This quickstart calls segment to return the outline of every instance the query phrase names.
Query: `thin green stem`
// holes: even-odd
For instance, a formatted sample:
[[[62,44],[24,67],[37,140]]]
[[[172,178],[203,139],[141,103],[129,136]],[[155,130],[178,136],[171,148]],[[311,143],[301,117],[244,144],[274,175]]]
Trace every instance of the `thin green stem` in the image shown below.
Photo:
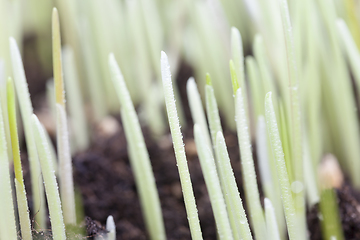
[[[41,171],[38,154],[36,149],[36,145],[31,121],[31,117],[33,113],[33,109],[24,70],[23,64],[21,58],[20,52],[16,42],[14,38],[10,38],[9,40],[14,79],[17,94],[20,108],[21,115],[24,127],[27,150],[29,158],[30,171],[32,192],[33,202],[33,207],[37,212],[35,219],[37,223],[36,228],[42,229],[46,229],[46,218],[45,216],[46,212],[44,203],[45,199],[44,188],[42,184],[38,184],[42,182]]]
[[[196,204],[193,190],[186,157],[185,152],[184,144],[181,133],[179,120],[175,103],[174,93],[171,78],[170,68],[167,56],[165,52],[161,52],[161,66],[164,94],[167,112],[173,144],[177,163],[184,200],[188,220],[190,228],[191,234],[192,239],[197,240],[203,240],[202,236]]]
[[[275,212],[271,202],[268,198],[265,198],[264,200],[265,210],[265,214],[267,226],[268,233],[269,235],[269,239],[274,240],[280,240],[280,237],[277,223],[275,215]]]
[[[61,49],[60,26],[58,13],[56,8],[53,8],[52,21],[53,64],[54,80],[56,104],[57,136],[57,143],[59,164],[60,190],[64,213],[64,218],[65,224],[76,224],[76,217],[75,204],[74,189],[72,171],[72,165],[70,149],[65,102],[65,96],[62,66]]]
[[[0,212],[2,213],[0,216],[0,239],[17,239],[16,225],[12,191],[10,179],[9,164],[9,159],[7,149],[7,144],[4,125],[3,116],[2,106],[0,104],[0,192],[3,193],[0,199]]]
[[[240,149],[241,157],[241,162],[243,177],[245,188],[245,194],[247,201],[249,205],[250,218],[255,235],[256,239],[266,239],[266,226],[262,206],[261,208],[260,197],[256,177],[254,162],[252,154],[251,144],[247,120],[242,93],[240,88],[236,90],[235,101],[235,111],[237,130],[238,140]]]
[[[236,183],[235,178],[226,146],[225,140],[223,135],[220,130],[217,134],[215,149],[219,176],[224,195],[231,226],[233,233],[234,239],[253,240],[250,230],[248,222],[239,192]]]
[[[121,117],[123,121],[125,133],[129,146],[131,163],[134,170],[135,178],[139,193],[142,207],[144,212],[145,222],[150,236],[153,240],[157,239],[161,240],[166,238],[165,231],[160,202],[151,165],[149,156],[141,130],[140,124],[132,101],[119,67],[112,52],[109,56],[109,67],[113,83],[121,105]]]
[[[299,231],[298,221],[297,221],[295,209],[294,202],[292,195],[288,176],[285,163],[284,154],[281,141],[275,113],[271,97],[273,96],[270,91],[265,98],[265,117],[272,150],[274,157],[276,165],[278,178],[281,190],[281,193],[283,204],[286,220],[288,232],[290,240],[295,240],[304,239],[300,236],[302,235]]]
[[[47,199],[50,217],[51,226],[53,238],[55,240],[66,240],[65,228],[61,205],[60,197],[58,189],[58,185],[56,179],[53,164],[51,157],[50,151],[43,127],[34,113],[32,119],[32,125],[34,129],[34,134],[42,171]]]
[[[12,150],[14,161],[15,183],[18,207],[22,237],[24,240],[28,240],[32,239],[31,230],[29,211],[26,194],[23,176],[20,154],[18,135],[17,126],[16,115],[15,98],[15,94],[11,78],[9,78],[7,82],[7,96],[8,112],[10,132],[11,140]]]
[[[223,194],[221,190],[220,182],[218,177],[214,158],[212,154],[211,150],[207,144],[203,133],[202,132],[201,128],[198,124],[194,124],[194,134],[196,146],[201,166],[207,189],[209,194],[211,205],[214,215],[218,233],[220,240],[232,240],[233,237],[224,199]]]

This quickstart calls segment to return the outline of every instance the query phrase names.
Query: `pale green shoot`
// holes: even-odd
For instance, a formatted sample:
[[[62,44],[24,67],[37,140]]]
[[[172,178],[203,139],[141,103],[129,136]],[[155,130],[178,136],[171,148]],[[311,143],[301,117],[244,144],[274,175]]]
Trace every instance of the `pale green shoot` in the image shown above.
[[[47,199],[50,217],[52,233],[54,240],[66,240],[64,220],[63,218],[61,204],[57,181],[56,180],[55,173],[48,143],[46,139],[45,133],[43,127],[36,116],[37,115],[32,115],[32,125],[34,129],[34,134],[42,171]]]
[[[166,238],[164,224],[162,217],[160,202],[149,157],[141,130],[140,124],[128,90],[119,67],[113,54],[109,54],[109,66],[112,80],[121,105],[121,117],[123,121],[125,133],[127,139],[130,152],[130,158],[132,166],[134,169],[135,178],[139,193],[142,207],[144,212],[145,222],[150,236],[153,240],[157,239],[161,240]]]
[[[235,111],[237,130],[238,140],[240,149],[241,157],[241,164],[242,168],[243,178],[245,189],[245,194],[249,208],[250,219],[254,230],[255,236],[258,239],[266,239],[266,225],[263,212],[260,201],[260,197],[257,183],[254,163],[252,153],[251,144],[247,120],[242,93],[240,88],[236,90],[235,101]]]
[[[275,113],[271,97],[273,96],[270,91],[265,98],[265,116],[268,133],[270,139],[271,147],[274,157],[277,170],[278,179],[280,185],[283,204],[287,226],[289,236],[290,240],[298,240],[303,239],[299,230],[298,222],[296,217],[295,210],[294,201],[292,195],[288,176],[285,163],[284,154],[281,141]]]
[[[261,105],[263,105],[264,101],[264,97],[266,93],[270,91],[276,93],[277,91],[274,79],[271,73],[270,65],[270,61],[266,53],[266,50],[264,41],[261,35],[257,34],[254,38],[253,49],[254,55],[258,64],[260,83],[259,80],[255,80],[257,85],[253,84],[254,85],[259,89],[259,94],[261,98]],[[277,99],[274,99],[275,106],[277,106]],[[278,117],[278,112],[276,108],[275,110]],[[263,115],[264,113],[265,112],[260,113]],[[261,109],[264,110],[263,106]]]
[[[150,130],[155,138],[159,138],[164,135],[167,125],[163,114],[164,106],[163,99],[162,86],[160,85],[156,82],[155,82],[151,84],[147,90],[147,92],[144,97],[144,101],[141,103],[143,104],[146,116],[145,115],[147,123],[148,122]]]
[[[65,46],[62,51],[64,62],[64,72],[65,86],[67,94],[69,111],[71,118],[71,123],[75,145],[75,151],[80,151],[84,150],[88,147],[89,143],[89,135],[87,127],[88,127],[86,119],[85,107],[83,102],[78,75],[76,67],[74,54],[72,48],[69,46]]]
[[[173,143],[180,179],[187,215],[188,220],[191,233],[192,240],[203,240],[202,236],[196,204],[190,176],[186,158],[184,145],[180,128],[180,125],[176,107],[174,94],[173,87],[171,79],[171,75],[170,68],[167,56],[165,52],[161,52],[161,66],[164,94],[167,112]]]
[[[273,240],[280,240],[280,236],[279,234],[278,227],[275,215],[275,212],[271,202],[268,198],[265,198],[264,200],[265,210],[265,214],[267,227],[268,233],[268,239]]]
[[[187,89],[187,95],[189,100],[189,104],[194,124],[198,124],[201,128],[206,140],[206,144],[207,143],[210,149],[212,146],[209,133],[208,126],[203,108],[201,98],[197,88],[196,83],[193,77],[192,77],[188,79],[186,87]]]
[[[216,155],[216,161],[217,167],[222,189],[224,195],[232,231],[234,239],[252,239],[247,219],[243,207],[241,198],[238,191],[230,161],[226,147],[225,140],[223,136],[219,113],[216,100],[211,82],[210,75],[206,74],[206,81],[207,83],[205,87],[206,105],[212,139]]]
[[[11,78],[9,78],[7,82],[7,96],[8,112],[10,132],[12,149],[14,161],[15,183],[17,199],[18,210],[20,222],[21,231],[22,239],[27,240],[32,240],[31,227],[29,215],[29,211],[26,194],[23,176],[20,154],[18,135],[17,126],[16,115],[15,98],[15,94]]]
[[[286,51],[288,71],[288,86],[290,99],[290,113],[289,115],[291,119],[290,128],[291,159],[293,166],[294,180],[296,181],[291,183],[295,199],[295,205],[298,222],[301,230],[299,233],[302,239],[305,239],[306,228],[304,192],[303,175],[302,136],[300,108],[301,109],[299,98],[299,84],[295,51],[294,46],[291,23],[288,9],[287,0],[280,0],[280,9],[284,35],[286,44]]]
[[[218,233],[220,240],[230,240],[234,239],[232,233],[228,215],[226,209],[226,207],[218,176],[214,159],[211,149],[206,143],[205,138],[199,125],[195,123],[194,128],[194,136],[197,150],[201,166],[207,189],[209,194],[210,200],[214,215]]]
[[[67,119],[65,107],[65,95],[62,69],[61,48],[60,29],[58,12],[54,7],[52,17],[52,30],[53,52],[53,61],[54,83],[55,88],[56,110],[57,144],[59,164],[60,190],[64,213],[64,218],[65,224],[76,224],[75,198],[72,171],[72,165],[69,141],[69,136],[68,132]]]
[[[106,114],[108,110],[106,107],[106,103],[103,97],[104,88],[99,79],[102,78],[97,65],[96,58],[94,50],[94,40],[91,36],[90,28],[88,22],[86,18],[82,18],[80,21],[80,29],[79,27],[81,42],[81,48],[84,55],[84,64],[86,72],[86,76],[89,90],[89,95],[91,96],[90,100],[93,112],[93,117],[95,121],[101,120]]]
[[[108,216],[106,223],[106,230],[108,231],[107,236],[107,240],[115,240],[116,238],[116,228],[114,220],[112,216],[110,216],[112,215]]]
[[[338,172],[340,168],[335,157],[331,155],[326,155],[320,164],[318,172],[319,181],[320,189],[320,199],[319,206],[322,217],[321,226],[324,239],[328,239],[335,238],[338,240],[345,240],[344,235],[342,227],[340,215],[339,216],[338,200],[337,195],[333,187],[338,184],[341,185],[341,183],[337,183],[332,179],[337,179],[339,175]]]
[[[242,90],[242,94],[244,97],[244,103],[247,115],[249,118],[248,104],[248,100],[245,81],[244,62],[244,56],[242,44],[242,40],[241,35],[238,29],[232,26],[231,31],[231,41],[232,59],[234,62],[235,71],[237,76],[239,86]]]
[[[258,118],[256,132],[256,149],[261,181],[263,190],[266,197],[274,204],[275,212],[281,236],[284,236],[286,227],[283,209],[281,200],[280,195],[280,190],[277,183],[277,179],[274,173],[276,174],[276,169],[271,169],[274,167],[274,163],[270,162],[274,159],[268,153],[272,154],[270,149],[267,148],[270,146],[266,132],[266,125],[264,116],[260,115]]]
[[[4,115],[2,115],[5,132],[6,140],[7,143],[8,159],[12,160],[12,155],[11,144],[9,127],[7,109],[6,82],[5,64],[4,60],[0,57],[0,100],[1,108],[5,110],[1,113]],[[8,69],[10,69],[9,66]]]
[[[303,146],[304,170],[307,174],[306,173],[306,178],[304,178],[304,183],[306,187],[306,194],[309,206],[310,208],[314,205],[319,202],[319,191],[317,185],[316,175],[316,171],[314,171],[313,163],[311,160],[311,156],[309,147],[309,143],[307,133],[308,132],[304,131],[303,138]]]
[[[6,138],[3,117],[2,112],[2,107],[0,104],[0,193],[2,193],[0,200],[0,212],[2,213],[0,216],[0,239],[17,239],[17,235],[14,209],[11,184],[10,179],[9,165],[9,161],[7,149],[7,143]]]
[[[21,58],[20,52],[18,48],[17,44],[14,38],[9,39],[10,44],[10,48],[13,71],[14,81],[19,102],[20,110],[25,132],[25,137],[29,159],[30,170],[33,202],[33,209],[36,209],[37,213],[35,217],[35,220],[39,229],[46,229],[46,220],[45,215],[46,213],[44,201],[45,202],[44,188],[42,184],[38,184],[42,181],[41,174],[41,170],[32,127],[31,118],[33,113],[33,109],[28,88],[23,65]]]
[[[214,92],[213,85],[212,87],[211,79],[209,74],[207,74],[206,77],[205,95],[206,101],[206,107],[207,117],[208,117],[211,136],[211,137],[213,145],[214,147],[216,143],[217,134],[219,131],[222,132],[221,121],[220,119],[218,107]]]
[[[336,18],[336,10],[333,1],[328,1],[322,0],[318,2],[320,7],[323,12],[325,25],[328,32],[328,36],[331,46],[330,48],[326,48],[324,55],[327,58],[323,60],[326,68],[326,75],[328,86],[321,85],[325,88],[324,95],[326,99],[324,104],[328,104],[333,111],[329,111],[329,121],[335,136],[334,138],[336,154],[346,161],[341,162],[345,169],[349,172],[355,187],[360,188],[360,174],[358,174],[358,169],[360,169],[360,161],[357,160],[360,158],[360,148],[358,147],[360,144],[359,126],[355,108],[356,108],[354,96],[351,85],[351,80],[348,72],[346,68],[345,60],[341,53],[341,46],[335,24]]]
[[[234,239],[252,240],[252,236],[250,230],[248,222],[239,192],[237,186],[234,175],[227,149],[224,137],[220,130],[217,134],[215,148],[218,170],[220,180],[223,191],[224,196],[231,227],[233,234]]]
[[[76,224],[75,198],[74,191],[73,179],[72,164],[70,150],[68,135],[67,122],[65,110],[63,106],[59,104],[56,104],[57,116],[57,132],[59,137],[57,138],[58,148],[59,167],[60,187],[60,191],[63,208],[64,216],[64,220],[66,224]],[[51,149],[49,145],[49,151],[52,160],[54,160],[51,154]]]
[[[257,119],[258,116],[264,114],[264,110],[263,101],[264,99],[263,94],[263,90],[260,77],[258,64],[255,58],[251,56],[247,56],[245,59],[245,63],[248,77],[248,79],[250,85],[252,109],[253,108],[254,119]]]

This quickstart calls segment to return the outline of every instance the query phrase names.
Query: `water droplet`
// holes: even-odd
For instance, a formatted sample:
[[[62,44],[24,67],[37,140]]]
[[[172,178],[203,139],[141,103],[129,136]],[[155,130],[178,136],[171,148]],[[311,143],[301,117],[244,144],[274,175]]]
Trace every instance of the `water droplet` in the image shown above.
[[[298,193],[302,192],[304,187],[303,188],[303,184],[299,181],[295,181],[291,184],[291,188],[292,192],[297,194]]]

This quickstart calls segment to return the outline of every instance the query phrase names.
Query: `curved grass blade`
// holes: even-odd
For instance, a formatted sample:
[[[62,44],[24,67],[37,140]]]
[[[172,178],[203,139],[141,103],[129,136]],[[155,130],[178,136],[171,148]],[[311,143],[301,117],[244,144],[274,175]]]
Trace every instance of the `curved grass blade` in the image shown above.
[[[27,149],[29,160],[31,181],[33,202],[33,209],[36,209],[37,213],[35,217],[37,224],[36,228],[42,229],[46,229],[46,219],[45,215],[46,213],[44,201],[45,203],[44,186],[38,182],[42,182],[41,171],[38,153],[36,149],[36,145],[31,121],[31,117],[33,113],[33,109],[24,70],[23,64],[21,58],[20,52],[16,42],[14,38],[10,38],[9,40],[14,79],[17,94],[19,102],[20,110],[25,132],[25,137]]]
[[[16,115],[15,98],[15,94],[11,78],[9,78],[7,82],[7,96],[8,112],[10,132],[12,149],[14,161],[15,183],[17,199],[19,216],[20,220],[21,233],[23,240],[28,240],[32,239],[31,231],[31,227],[29,215],[29,211],[26,194],[23,176],[20,154],[18,135],[17,126]]]
[[[43,127],[34,113],[32,116],[32,125],[34,129],[34,134],[42,171],[46,193],[49,211],[53,238],[55,240],[66,240],[65,228],[61,205],[60,197],[54,169],[50,151]]]

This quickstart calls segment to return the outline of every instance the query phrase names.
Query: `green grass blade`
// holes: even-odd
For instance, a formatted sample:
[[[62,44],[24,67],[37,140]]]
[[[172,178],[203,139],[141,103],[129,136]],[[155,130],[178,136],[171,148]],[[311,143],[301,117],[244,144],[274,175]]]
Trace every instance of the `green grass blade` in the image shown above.
[[[220,182],[217,173],[215,162],[211,150],[207,144],[203,133],[202,132],[201,128],[198,124],[194,124],[194,134],[196,146],[201,166],[207,189],[209,194],[210,200],[214,215],[218,233],[220,240],[229,240],[233,239],[231,228],[230,224],[222,191],[221,190]]]
[[[153,240],[157,239],[161,240],[166,238],[164,225],[159,198],[151,165],[149,157],[141,130],[140,124],[134,107],[121,72],[119,67],[113,54],[109,54],[109,66],[112,80],[121,105],[121,116],[123,120],[125,133],[129,146],[132,155],[130,159],[133,168],[143,210],[146,224],[150,236]]]
[[[274,157],[276,165],[279,183],[281,189],[281,193],[286,220],[288,232],[290,240],[295,240],[302,239],[301,234],[299,234],[299,228],[296,216],[294,202],[292,195],[288,176],[285,163],[284,154],[281,141],[275,113],[271,97],[273,96],[270,91],[265,98],[265,117],[272,150]]]
[[[261,181],[263,190],[266,197],[274,204],[275,212],[282,240],[285,234],[286,226],[281,198],[279,185],[277,183],[276,172],[276,168],[275,163],[271,155],[270,143],[269,142],[268,136],[266,133],[266,125],[264,116],[258,116],[256,135],[256,147],[257,157]]]
[[[63,206],[64,220],[65,224],[76,224],[75,198],[72,172],[72,165],[69,141],[68,129],[66,112],[64,84],[62,67],[61,46],[59,18],[58,13],[55,7],[52,14],[52,24],[53,64],[54,80],[56,104],[56,110],[57,144],[59,164],[60,189],[60,193]]]
[[[237,130],[238,140],[240,149],[241,157],[241,164],[242,168],[243,178],[245,189],[245,194],[249,209],[251,223],[254,230],[255,236],[258,239],[266,239],[266,225],[263,212],[260,201],[260,197],[257,183],[254,163],[252,153],[251,144],[247,120],[242,93],[240,88],[236,90],[235,105],[235,110]]]
[[[89,145],[89,136],[84,103],[82,97],[80,85],[75,63],[75,57],[73,51],[70,46],[68,46],[63,48],[64,70],[65,87],[67,94],[68,103],[71,125],[72,126],[74,139],[76,144],[75,149],[77,151],[81,151],[86,149]]]
[[[191,78],[188,79],[186,87],[187,89],[187,93],[190,109],[194,124],[198,124],[201,128],[206,140],[206,142],[211,149],[211,145],[212,146],[210,138],[208,125],[206,119],[202,104],[201,98],[196,85],[195,79],[191,77]]]
[[[239,192],[237,186],[234,175],[227,149],[224,137],[220,130],[217,134],[215,148],[219,176],[224,196],[231,227],[233,233],[234,239],[251,240],[253,239],[251,234],[250,229],[248,222]]]
[[[37,213],[35,217],[35,221],[37,222],[36,228],[42,229],[46,229],[46,220],[45,215],[46,213],[44,201],[45,203],[44,186],[38,182],[42,182],[41,175],[41,170],[39,161],[39,157],[36,149],[36,145],[31,121],[31,117],[33,113],[33,109],[28,88],[23,65],[21,58],[20,52],[16,42],[14,38],[9,39],[10,44],[10,48],[13,71],[14,80],[20,108],[21,115],[24,127],[25,133],[25,137],[29,159],[31,181],[33,201],[33,209],[36,209]]]
[[[222,131],[221,123],[217,102],[215,96],[214,90],[212,85],[210,76],[208,73],[206,76],[206,81],[207,83],[205,87],[206,108],[207,116],[209,121],[209,125],[213,146],[215,146],[217,133],[220,131],[221,133]]]
[[[21,233],[23,240],[28,240],[32,239],[31,230],[29,211],[26,194],[23,176],[20,154],[17,126],[16,115],[15,98],[15,94],[11,78],[9,78],[7,82],[7,96],[8,112],[10,132],[12,149],[14,161],[15,183],[17,199],[19,216],[20,220]]]
[[[13,197],[10,179],[9,163],[9,159],[7,149],[7,143],[6,138],[3,117],[2,112],[2,107],[0,104],[0,192],[2,196],[0,199],[0,212],[2,213],[0,217],[0,239],[17,239],[17,234],[13,201]]]
[[[247,90],[245,82],[244,61],[243,45],[241,35],[238,29],[232,26],[231,31],[231,42],[232,58],[234,62],[235,71],[237,76],[237,79],[239,86],[242,90],[242,94],[244,97],[244,103],[247,115],[249,117],[248,105],[248,101]]]
[[[299,84],[296,59],[296,55],[294,46],[292,28],[287,4],[287,0],[283,0],[279,2],[284,35],[286,44],[286,50],[288,73],[288,87],[290,99],[290,113],[289,115],[291,120],[290,127],[290,139],[292,164],[293,166],[294,180],[291,184],[294,196],[296,212],[299,226],[301,230],[300,233],[305,240],[306,227],[304,194],[303,173],[302,138],[302,128],[300,109],[301,108],[299,98]]]
[[[279,234],[278,227],[275,215],[275,212],[271,202],[268,198],[266,198],[264,199],[265,211],[266,221],[269,239],[274,240],[280,240],[280,236]]]
[[[339,177],[338,171],[341,171],[336,159],[334,156],[329,154],[324,157],[320,165],[318,173],[320,190],[321,189],[319,206],[322,217],[321,226],[322,232],[324,239],[330,239],[334,238],[338,240],[345,240],[344,235],[342,227],[341,218],[339,212],[338,199],[333,185],[337,184],[341,185],[343,183],[335,183],[334,179],[340,178]]]
[[[68,135],[67,120],[65,110],[63,106],[57,103],[56,105],[57,115],[57,140],[59,165],[60,187],[60,191],[64,217],[65,224],[76,224],[75,198],[74,191],[73,176],[72,165]],[[51,154],[50,145],[49,147],[49,151]],[[53,162],[53,156],[52,158]]]
[[[50,150],[48,145],[43,127],[36,116],[37,115],[32,115],[32,125],[34,129],[34,133],[42,171],[47,199],[50,217],[52,233],[54,240],[64,240],[66,239],[64,222],[61,205],[60,197],[58,189],[58,185],[56,179],[54,171],[53,162],[51,158]]]
[[[170,68],[167,56],[165,52],[161,52],[161,67],[165,101],[166,105],[167,112],[176,158],[184,200],[192,239],[197,240],[203,240],[202,236],[196,204],[190,176],[188,167],[182,135],[180,128],[180,125],[176,107],[174,93],[172,85]]]

